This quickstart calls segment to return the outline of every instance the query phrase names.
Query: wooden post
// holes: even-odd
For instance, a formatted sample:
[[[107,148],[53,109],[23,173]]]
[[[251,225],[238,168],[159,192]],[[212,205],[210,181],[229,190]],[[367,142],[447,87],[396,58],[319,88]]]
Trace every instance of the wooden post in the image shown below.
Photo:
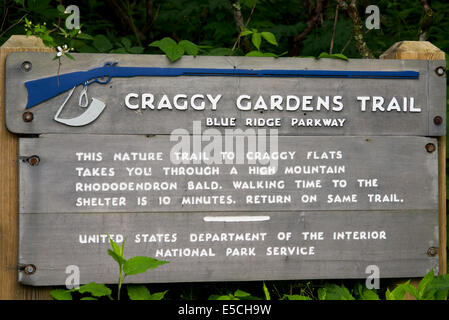
[[[439,274],[447,274],[447,255],[446,248],[447,244],[446,213],[446,135],[438,138],[438,168],[439,212]],[[396,43],[380,56],[381,59],[393,59],[416,60],[445,60],[445,53],[431,43],[426,41],[403,41]],[[420,279],[414,279],[412,282],[416,287]],[[406,297],[407,298],[411,298],[410,296]]]
[[[28,37],[15,35],[6,41],[0,48],[0,86],[1,90],[0,97],[1,104],[0,111],[0,148],[1,152],[0,161],[0,299],[13,299],[17,300],[26,299],[50,299],[49,288],[38,288],[22,286],[18,282],[18,188],[18,161],[17,157],[18,151],[18,138],[7,130],[5,126],[4,110],[5,64],[6,57],[9,53],[18,51],[35,52],[48,52],[54,50],[45,46],[40,38],[32,36]]]

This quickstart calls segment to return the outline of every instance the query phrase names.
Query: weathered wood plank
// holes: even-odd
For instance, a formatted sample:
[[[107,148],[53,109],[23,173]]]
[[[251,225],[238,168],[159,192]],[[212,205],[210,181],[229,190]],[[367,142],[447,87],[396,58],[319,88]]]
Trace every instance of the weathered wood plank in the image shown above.
[[[4,108],[5,97],[4,93],[5,81],[5,60],[8,54],[19,51],[34,51],[47,52],[52,50],[46,47],[38,37],[13,36],[8,41],[4,43],[0,49],[0,104],[2,107],[0,111],[0,148],[1,152],[0,163],[0,247],[0,299],[50,299],[49,290],[45,288],[36,288],[24,287],[17,282],[18,276],[18,180],[17,151],[18,141],[17,137],[8,132],[4,125],[5,121]]]
[[[417,137],[279,137],[275,144],[267,146],[271,139],[262,140],[262,135],[252,146],[259,145],[257,149],[251,149],[245,139],[240,153],[236,147],[240,141],[234,136],[231,150],[227,140],[218,135],[202,142],[200,137],[184,136],[192,147],[198,140],[202,151],[215,144],[213,139],[219,139],[218,157],[214,158],[214,152],[194,151],[190,148],[181,151],[177,138],[162,136],[43,135],[38,138],[20,138],[20,213],[129,212],[215,211],[356,210],[416,210],[437,209],[437,152],[428,152],[425,147],[432,144],[435,149],[437,139]],[[176,151],[190,157],[184,163],[176,164]],[[34,154],[41,160],[37,166],[31,165],[26,159]],[[257,156],[269,155],[272,160],[252,160]],[[192,156],[205,158],[196,162]],[[169,205],[162,202],[164,198],[169,198]],[[227,149],[225,158],[219,153]],[[141,204],[143,196],[147,204]],[[235,160],[226,162],[232,156]],[[131,158],[134,152],[136,159]]]
[[[435,232],[437,215],[437,210],[421,210],[413,212],[393,211],[340,211],[260,212],[256,214],[269,216],[270,220],[255,222],[220,222],[203,220],[210,213],[155,213],[21,214],[20,263],[36,265],[36,273],[29,275],[21,274],[20,282],[35,285],[64,284],[67,276],[65,270],[68,265],[75,265],[79,268],[81,284],[93,281],[104,283],[115,283],[117,276],[117,265],[106,252],[109,246],[106,234],[126,239],[125,258],[139,255],[150,256],[171,262],[156,269],[134,277],[127,277],[125,281],[146,283],[167,282],[217,281],[235,281],[287,279],[366,278],[365,268],[369,265],[378,265],[381,278],[423,276],[432,268],[438,270],[438,257],[431,257],[426,254],[429,247],[438,245],[438,236]],[[333,241],[333,233],[351,231],[363,232],[379,239],[363,240],[346,239]],[[323,232],[323,240],[304,240],[303,232]],[[105,243],[83,243],[87,236],[103,235]],[[230,216],[225,212],[215,212],[214,217]],[[307,255],[298,254],[298,248],[306,248]],[[254,216],[254,213],[236,212],[236,215]],[[283,239],[282,235],[288,235],[288,240]],[[247,256],[242,248],[247,248]],[[188,256],[198,254],[203,256]]]
[[[103,66],[107,62],[118,62],[116,68],[132,67],[195,68],[213,68],[235,70],[243,69],[260,70],[321,70],[340,71],[345,73],[362,72],[419,72],[419,79],[373,79],[353,77],[347,78],[319,78],[200,76],[177,76],[113,77],[107,85],[95,83],[88,86],[88,97],[104,103],[105,107],[96,120],[81,127],[75,127],[53,120],[72,88],[28,110],[35,116],[31,122],[23,122],[23,114],[30,96],[24,82],[57,75],[58,65],[49,54],[17,54],[7,59],[6,110],[6,125],[12,132],[33,134],[48,133],[147,134],[169,134],[178,127],[192,132],[192,120],[201,121],[201,126],[206,127],[207,119],[236,118],[236,126],[225,126],[209,125],[222,131],[229,128],[254,129],[246,124],[247,119],[280,119],[279,135],[398,135],[440,136],[445,134],[445,125],[435,125],[434,118],[439,115],[445,124],[445,78],[437,75],[434,70],[438,66],[444,66],[446,61],[408,61],[352,59],[348,62],[334,59],[262,58],[238,57],[184,57],[175,63],[170,63],[166,57],[157,55],[93,54],[74,54],[75,60],[64,60],[60,72],[61,76],[72,72],[85,71]],[[58,118],[71,119],[80,116],[85,110],[78,105],[81,85],[74,91]],[[381,108],[373,107],[373,99],[385,99]],[[207,93],[214,99],[221,95],[213,111],[214,104],[206,97]],[[362,112],[362,97],[369,97],[366,108]],[[329,99],[328,111],[321,103],[319,99]],[[24,62],[30,62],[32,67],[26,72],[22,66]],[[130,107],[126,107],[126,96],[130,93],[136,94],[129,99]],[[205,106],[202,111],[195,106],[204,102]],[[241,109],[237,105],[238,97],[244,97],[241,101]],[[251,101],[251,111],[244,110]],[[430,82],[433,91],[429,94],[428,89]],[[422,110],[412,113],[413,108]]]
[[[438,186],[439,194],[438,198],[439,206],[439,248],[438,252],[439,256],[439,274],[447,274],[447,235],[446,188],[446,133],[438,138]],[[396,43],[392,46],[384,53],[379,57],[382,59],[415,60],[428,60],[431,64],[433,60],[440,60],[445,59],[446,55],[444,51],[441,50],[428,41],[402,41]],[[437,92],[433,85],[429,85],[429,96],[432,97],[436,94],[438,96],[446,92]],[[413,279],[412,284],[417,287],[420,279]],[[415,299],[408,294],[405,294],[407,299]],[[440,74],[440,78],[446,78],[446,74]],[[438,64],[434,64],[434,70],[439,67]],[[441,122],[441,125],[446,125],[446,122]],[[434,117],[437,115],[431,115]]]

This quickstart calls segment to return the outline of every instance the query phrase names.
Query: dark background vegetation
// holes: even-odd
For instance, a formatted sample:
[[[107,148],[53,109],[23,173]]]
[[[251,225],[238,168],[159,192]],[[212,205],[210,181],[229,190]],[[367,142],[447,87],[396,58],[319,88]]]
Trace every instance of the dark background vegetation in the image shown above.
[[[377,57],[396,42],[404,40],[428,40],[445,52],[449,52],[449,1],[411,0],[218,0],[174,0],[170,1],[154,0],[141,1],[121,0],[100,1],[96,0],[73,1],[43,0],[2,0],[0,15],[0,46],[13,34],[34,34],[40,36],[48,46],[56,46],[66,44],[76,52],[161,53],[160,48],[148,46],[153,42],[168,37],[177,41],[188,40],[196,44],[200,55],[244,55],[256,49],[249,36],[239,37],[240,32],[246,29],[255,29],[259,32],[271,32],[277,39],[278,46],[263,40],[259,51],[280,56],[317,56],[323,53],[341,53],[350,58]],[[263,282],[237,283],[177,284],[149,285],[151,291],[170,290],[165,297],[171,299],[206,299],[212,294],[227,294],[239,289],[249,292],[255,296],[264,297]],[[284,294],[301,293],[316,298],[317,291],[326,281],[274,281],[265,283],[273,299],[280,299]],[[72,4],[79,6],[82,36],[65,33],[64,21],[66,17],[58,6],[67,6]],[[365,8],[373,3],[379,7],[381,20],[380,29],[367,30],[364,25],[366,17]],[[345,280],[345,285],[351,289],[358,283],[354,280]],[[381,281],[382,291],[388,283]],[[338,16],[335,20],[338,6]],[[27,19],[30,23],[26,26]]]
[[[144,53],[161,53],[157,49],[147,46],[152,42],[169,36],[177,41],[187,39],[199,45],[211,46],[201,54],[218,54],[222,55],[232,49],[241,29],[236,18],[236,8],[240,7],[241,22],[249,28],[272,32],[278,40],[278,47],[262,42],[262,51],[298,56],[317,56],[323,52],[329,52],[333,33],[336,7],[341,0],[203,0],[174,0],[170,1],[152,0],[145,1],[115,0],[106,1],[90,0],[81,1],[35,0],[3,0],[1,17],[0,44],[14,34],[25,34],[23,16],[34,23],[47,23],[48,29],[54,29],[54,24],[58,24],[60,14],[56,8],[58,4],[65,6],[76,4],[80,7],[82,32],[93,36],[104,35],[112,43],[112,48],[99,48],[108,51],[120,48],[118,44],[123,36],[128,38],[134,47],[142,47]],[[373,4],[379,6],[381,17],[381,29],[363,30],[363,36],[370,50],[377,57],[398,40],[419,40],[421,26],[427,33],[427,39],[445,52],[449,52],[449,1],[431,1],[432,14],[430,19],[423,19],[426,12],[421,2],[430,3],[430,0],[352,0],[357,6],[359,16],[364,24],[366,6]],[[343,53],[350,58],[361,58],[354,41],[353,24],[345,9],[340,8],[334,36],[333,53]],[[76,51],[83,52],[100,51],[88,40],[79,40],[72,44]],[[245,53],[245,41],[241,41],[240,48],[233,54],[240,55]],[[58,30],[53,30],[54,37]],[[60,44],[65,43],[61,37]]]

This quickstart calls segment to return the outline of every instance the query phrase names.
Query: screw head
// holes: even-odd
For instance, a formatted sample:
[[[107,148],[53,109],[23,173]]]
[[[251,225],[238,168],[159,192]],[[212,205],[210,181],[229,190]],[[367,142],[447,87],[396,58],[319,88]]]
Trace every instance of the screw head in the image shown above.
[[[31,156],[27,158],[27,162],[32,166],[36,166],[39,165],[40,161],[40,160],[39,156],[35,155],[34,155],[32,156]]]
[[[23,269],[24,273],[30,275],[35,273],[36,271],[36,266],[32,264],[29,264],[23,267]]]
[[[431,143],[427,143],[425,147],[427,152],[429,153],[433,153],[436,149],[435,144]]]
[[[445,75],[446,70],[445,69],[444,67],[440,66],[435,69],[435,73],[439,76],[441,76]]]
[[[434,247],[430,247],[427,252],[427,255],[431,257],[433,257],[437,255],[438,253],[438,248]]]
[[[29,122],[33,121],[34,116],[32,112],[28,111],[27,111],[23,113],[22,118],[24,122]]]
[[[28,61],[24,61],[22,64],[22,66],[21,66],[23,71],[27,72],[31,71],[32,67],[32,63]]]
[[[441,125],[443,122],[443,118],[440,116],[435,116],[433,120],[435,125]]]

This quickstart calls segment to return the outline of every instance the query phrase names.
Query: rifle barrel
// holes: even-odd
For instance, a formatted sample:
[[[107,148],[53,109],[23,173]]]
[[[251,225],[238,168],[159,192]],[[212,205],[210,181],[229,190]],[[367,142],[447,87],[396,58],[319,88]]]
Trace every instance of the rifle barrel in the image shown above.
[[[157,77],[200,76],[243,77],[263,77],[286,78],[332,78],[367,79],[419,79],[419,72],[413,71],[363,71],[341,70],[290,70],[268,69],[261,70],[245,69],[191,68],[169,68],[147,67],[119,67],[114,64],[107,63],[105,66],[85,71],[80,71],[49,77],[24,82],[28,92],[28,101],[26,110],[42,102],[52,98],[81,84],[97,82],[101,84],[106,84],[112,77],[134,77],[139,76],[144,77],[148,76]],[[107,81],[100,82],[99,79],[107,77]],[[96,81],[88,82],[93,79]]]

